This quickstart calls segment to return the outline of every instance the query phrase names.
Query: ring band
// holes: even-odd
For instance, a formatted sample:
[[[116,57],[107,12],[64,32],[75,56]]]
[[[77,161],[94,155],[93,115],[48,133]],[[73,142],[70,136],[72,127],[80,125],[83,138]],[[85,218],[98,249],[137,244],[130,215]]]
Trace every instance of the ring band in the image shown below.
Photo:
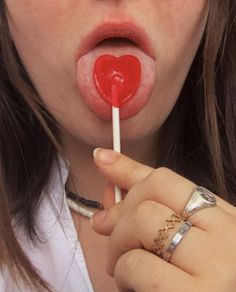
[[[184,221],[182,225],[176,234],[175,234],[170,243],[167,247],[165,251],[164,253],[163,251],[163,259],[169,262],[170,259],[175,249],[191,227],[192,227],[192,224],[188,221]]]
[[[204,187],[198,186],[193,191],[183,211],[182,216],[183,220],[184,220],[188,219],[191,215],[200,210],[207,208],[216,206],[216,198],[214,194]]]
[[[182,219],[179,215],[175,214],[172,214],[170,219],[167,219],[163,228],[160,228],[158,231],[158,235],[155,239],[154,237],[154,244],[150,251],[155,254],[161,257],[163,256],[164,242],[168,239],[169,235],[169,230],[174,229],[176,224],[182,221]]]

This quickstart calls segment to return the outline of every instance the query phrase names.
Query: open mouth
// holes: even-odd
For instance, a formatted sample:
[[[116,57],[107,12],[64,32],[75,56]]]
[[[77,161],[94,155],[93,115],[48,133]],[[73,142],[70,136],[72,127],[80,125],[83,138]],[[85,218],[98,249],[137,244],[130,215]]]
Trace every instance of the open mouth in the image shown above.
[[[83,39],[80,46],[76,59],[81,57],[99,45],[100,48],[101,44],[118,45],[116,46],[130,45],[139,47],[143,52],[154,59],[156,59],[152,48],[151,41],[143,28],[139,26],[132,22],[124,21],[126,22],[105,22],[98,26],[93,30],[85,37]]]
[[[137,46],[133,41],[127,38],[119,37],[109,37],[111,38],[107,38],[101,41],[96,45],[99,46],[126,46],[128,45],[133,46]]]
[[[94,67],[96,61],[100,56],[109,55],[119,59],[120,57],[129,55],[135,57],[139,60],[141,67],[140,83],[136,92],[131,99],[122,106],[120,113],[121,119],[128,119],[138,114],[144,107],[148,101],[153,89],[156,76],[156,61],[148,45],[148,38],[144,31],[140,28],[131,23],[123,23],[117,24],[105,23],[93,31],[82,43],[82,48],[76,62],[76,77],[78,89],[81,96],[90,110],[97,116],[100,118],[111,121],[111,105],[107,103],[101,97],[96,89],[93,77]]]

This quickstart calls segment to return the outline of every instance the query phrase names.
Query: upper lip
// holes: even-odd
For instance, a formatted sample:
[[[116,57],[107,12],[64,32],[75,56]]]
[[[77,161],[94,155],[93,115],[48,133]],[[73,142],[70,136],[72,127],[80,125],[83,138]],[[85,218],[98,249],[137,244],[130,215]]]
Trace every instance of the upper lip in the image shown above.
[[[106,21],[101,24],[93,29],[86,37],[84,37],[80,44],[79,53],[76,58],[78,58],[89,52],[91,50],[99,43],[104,40],[110,38],[127,38],[141,48],[144,52],[150,56],[155,59],[154,54],[152,50],[151,43],[150,39],[143,28],[134,23],[129,21],[123,22],[116,22]]]

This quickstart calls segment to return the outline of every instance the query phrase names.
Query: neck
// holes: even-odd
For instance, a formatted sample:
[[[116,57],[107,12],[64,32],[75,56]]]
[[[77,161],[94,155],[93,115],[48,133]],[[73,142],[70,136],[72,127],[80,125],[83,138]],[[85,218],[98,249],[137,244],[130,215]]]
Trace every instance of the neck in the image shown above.
[[[62,145],[64,153],[70,164],[70,173],[66,184],[67,190],[72,191],[81,195],[89,199],[94,200],[101,201],[101,197],[104,191],[107,184],[106,180],[98,171],[93,159],[93,153],[94,147],[88,145],[76,139],[71,136],[67,136],[64,140]],[[141,141],[133,143],[127,143],[122,145],[122,153],[133,159],[149,166],[156,167],[157,153],[157,137],[153,135],[153,136],[145,139],[145,141]]]

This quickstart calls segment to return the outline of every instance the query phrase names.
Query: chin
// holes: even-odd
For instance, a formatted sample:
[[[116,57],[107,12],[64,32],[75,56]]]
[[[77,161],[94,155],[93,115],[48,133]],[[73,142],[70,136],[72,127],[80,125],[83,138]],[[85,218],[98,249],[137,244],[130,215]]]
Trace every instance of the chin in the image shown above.
[[[95,123],[93,118],[92,120],[87,119],[87,122],[81,122],[73,123],[74,126],[67,129],[67,132],[76,139],[79,144],[85,144],[89,146],[94,147],[113,148],[112,122],[97,118]],[[140,142],[153,135],[157,132],[158,128],[156,123],[154,124],[150,124],[142,119],[138,116],[128,119],[122,120],[120,125],[121,127],[121,146],[125,148],[127,146],[135,146],[135,144]]]

